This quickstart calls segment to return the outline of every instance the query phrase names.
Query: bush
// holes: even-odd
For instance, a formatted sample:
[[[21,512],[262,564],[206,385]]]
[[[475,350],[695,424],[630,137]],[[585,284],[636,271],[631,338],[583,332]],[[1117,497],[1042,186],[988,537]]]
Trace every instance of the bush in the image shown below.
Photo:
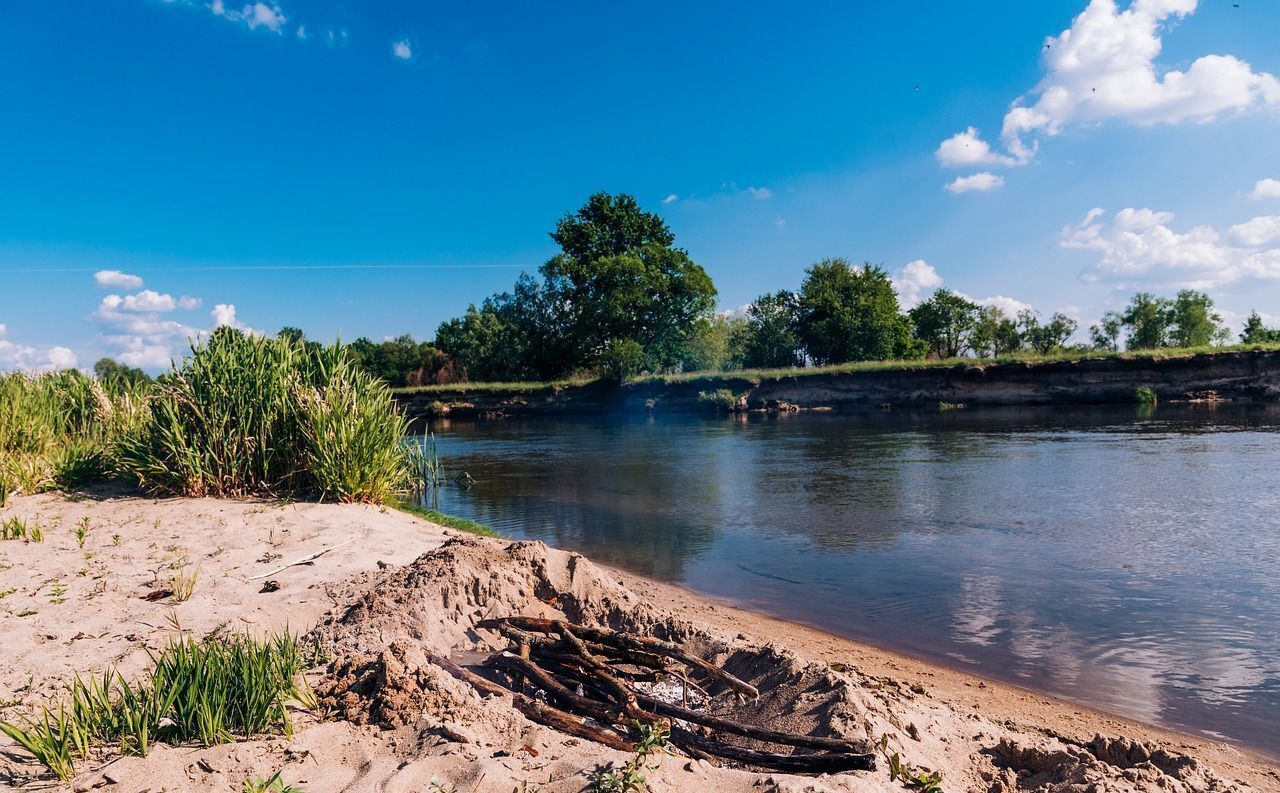
[[[343,347],[311,348],[289,337],[261,338],[222,328],[206,343],[193,346],[191,355],[156,382],[143,422],[121,442],[120,467],[147,490],[198,497],[311,493],[343,501],[381,501],[412,483],[409,453],[403,439],[408,427],[383,383],[354,365]]]

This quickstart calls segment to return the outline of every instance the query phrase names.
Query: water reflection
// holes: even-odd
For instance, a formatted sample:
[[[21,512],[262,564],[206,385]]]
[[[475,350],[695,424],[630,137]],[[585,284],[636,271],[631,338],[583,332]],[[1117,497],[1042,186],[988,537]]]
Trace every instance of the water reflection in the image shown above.
[[[721,419],[667,418],[631,421],[595,418],[439,424],[433,428],[449,469],[469,471],[481,483],[470,491],[444,490],[440,509],[491,523],[506,535],[541,539],[640,572],[855,637],[963,664],[1139,718],[1237,738],[1280,753],[1280,650],[1280,534],[1274,518],[1280,499],[1269,474],[1280,460],[1280,412],[1267,409],[1161,409],[1151,414],[1128,409],[895,412],[851,416],[800,415]]]

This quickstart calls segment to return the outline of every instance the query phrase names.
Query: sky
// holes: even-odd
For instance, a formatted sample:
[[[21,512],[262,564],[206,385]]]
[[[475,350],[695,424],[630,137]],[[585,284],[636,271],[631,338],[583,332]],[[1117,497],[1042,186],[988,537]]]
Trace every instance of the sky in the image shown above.
[[[882,265],[892,273],[905,306],[943,285],[988,304],[1070,314],[1085,327],[1141,289],[1167,295],[1187,286],[1209,291],[1233,328],[1253,310],[1280,325],[1280,6],[1260,0],[1013,0],[927,5],[876,2],[518,3],[136,0],[97,3],[45,0],[0,9],[0,370],[88,366],[103,355],[155,371],[217,324],[271,333],[288,324],[318,339],[433,335],[438,324],[538,268],[556,249],[546,233],[595,191],[627,192],[666,219],[682,245],[715,279],[721,310],[737,310],[761,293],[799,286],[806,267],[828,256]]]

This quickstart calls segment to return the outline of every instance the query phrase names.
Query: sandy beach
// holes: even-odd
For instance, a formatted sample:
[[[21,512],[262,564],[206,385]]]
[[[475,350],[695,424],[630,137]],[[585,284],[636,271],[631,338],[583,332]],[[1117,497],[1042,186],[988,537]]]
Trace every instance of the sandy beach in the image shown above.
[[[941,772],[946,791],[1280,791],[1280,764],[1239,747],[1163,730],[743,610],[534,543],[472,537],[388,508],[349,505],[46,494],[12,498],[5,511],[43,529],[43,542],[4,541],[0,550],[0,719],[11,721],[59,698],[73,674],[114,669],[135,678],[171,636],[291,629],[325,658],[308,676],[322,703],[318,713],[298,713],[293,738],[266,738],[208,748],[157,746],[147,758],[108,758],[82,765],[70,789],[123,791],[240,790],[244,780],[280,772],[285,781],[312,791],[577,791],[587,789],[594,771],[627,755],[529,722],[500,697],[485,699],[426,660],[424,652],[493,651],[504,643],[475,626],[481,618],[514,615],[557,617],[682,640],[760,688],[760,700],[742,705],[742,714],[801,733],[880,740],[914,767]],[[725,767],[673,754],[661,756],[648,776],[650,790],[885,791],[906,789],[882,770],[808,777]],[[20,748],[0,738],[0,783],[20,789],[60,789]],[[194,590],[185,602],[146,596],[164,589],[174,569],[197,572]],[[325,550],[308,563],[288,565]]]

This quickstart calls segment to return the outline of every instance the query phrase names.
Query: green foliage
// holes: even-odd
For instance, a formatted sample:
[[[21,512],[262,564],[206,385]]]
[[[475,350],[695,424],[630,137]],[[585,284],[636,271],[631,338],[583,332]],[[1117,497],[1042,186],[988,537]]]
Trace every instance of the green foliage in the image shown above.
[[[1094,349],[1104,351],[1118,351],[1120,337],[1124,322],[1122,315],[1116,312],[1107,312],[1098,324],[1093,325],[1090,329],[1091,345]]]
[[[709,391],[700,391],[698,396],[700,402],[722,412],[728,412],[732,410],[736,407],[739,398],[732,390],[725,388]]]
[[[802,365],[804,361],[803,347],[798,331],[799,304],[795,294],[785,289],[775,293],[762,295],[749,305],[746,312],[746,324],[742,333],[745,339],[741,342],[743,367],[789,367]]]
[[[1252,311],[1239,338],[1243,344],[1272,344],[1280,342],[1280,329],[1272,329],[1265,326],[1261,317],[1257,311]]]
[[[445,514],[433,509],[429,509],[410,503],[404,502],[395,505],[402,511],[422,518],[438,525],[476,535],[488,537],[496,537],[501,536],[488,525],[475,521]]]
[[[590,197],[582,208],[561,218],[552,236],[562,251],[540,268],[541,282],[523,274],[512,292],[492,296],[479,309],[472,305],[462,317],[441,324],[435,345],[454,358],[469,379],[548,379],[562,377],[585,366],[615,378],[620,368],[657,370],[678,366],[689,360],[689,344],[701,321],[710,321],[716,292],[709,276],[683,250],[673,247],[674,237],[659,216],[642,211],[631,196],[600,193]]]
[[[14,515],[7,520],[0,524],[0,540],[26,540],[28,537],[28,528],[27,523]]]
[[[970,337],[980,316],[978,305],[948,289],[943,288],[937,290],[931,297],[910,310],[909,316],[914,326],[916,337],[925,343],[930,354],[940,358],[956,358],[970,349]]]
[[[1173,321],[1172,302],[1166,298],[1160,298],[1145,292],[1138,292],[1131,300],[1130,304],[1121,315],[1121,322],[1129,330],[1126,342],[1127,349],[1151,349],[1169,346],[1169,330]]]
[[[94,365],[93,369],[95,378],[110,391],[130,392],[150,383],[152,378],[144,371],[118,362],[110,358],[101,358]]]
[[[305,788],[284,783],[281,772],[277,771],[271,777],[265,778],[258,777],[245,780],[242,786],[242,793],[303,793]]]
[[[362,337],[347,345],[348,354],[354,364],[392,387],[400,387],[451,382],[454,378],[452,366],[449,357],[432,345],[425,342],[417,342],[408,334],[378,343]],[[293,339],[304,340],[301,331],[295,328],[283,328],[278,335]]]
[[[798,316],[799,334],[809,356],[819,364],[915,357],[922,352],[913,342],[908,319],[900,313],[895,292],[886,270],[869,264],[857,269],[843,259],[826,259],[808,269],[798,297]]]
[[[667,729],[657,726],[637,723],[642,738],[636,744],[634,756],[620,768],[599,771],[592,777],[589,789],[591,793],[633,793],[646,789],[645,771],[657,769],[657,765],[650,762],[654,754],[665,753],[668,737]]]
[[[903,761],[899,753],[888,751],[888,734],[881,736],[878,746],[888,765],[889,777],[890,781],[897,781],[902,783],[906,788],[924,793],[943,793],[942,785],[942,776],[940,772],[914,768]]]
[[[60,779],[66,780],[75,774],[75,761],[88,758],[94,746],[114,746],[123,754],[146,756],[155,740],[173,744],[196,743],[207,746],[262,734],[288,734],[292,731],[288,708],[291,703],[311,708],[315,701],[301,674],[304,666],[296,638],[285,632],[258,641],[242,634],[199,642],[185,638],[173,640],[153,660],[147,679],[131,685],[115,672],[88,678],[75,677],[69,699],[53,710],[45,707],[38,718],[24,719],[22,724],[0,723],[0,730],[30,753]]]
[[[384,383],[354,364],[342,346],[313,350],[287,338],[264,339],[223,327],[157,383],[147,404],[145,420],[121,441],[120,466],[145,489],[191,496],[241,496],[253,494],[312,493],[342,501],[382,501],[410,486],[410,457],[402,441],[407,426]]]
[[[1137,403],[1141,405],[1155,405],[1157,402],[1157,394],[1151,387],[1143,386],[1136,389],[1134,396]]]
[[[1041,324],[1038,314],[1029,310],[1019,311],[1018,320],[1020,337],[1024,345],[1040,355],[1047,355],[1064,348],[1070,338],[1078,328],[1078,323],[1073,319],[1061,313],[1054,313],[1048,322]]]
[[[74,535],[77,541],[78,547],[83,548],[89,533],[91,525],[91,519],[87,516],[83,516],[78,522],[74,531]]]
[[[969,337],[969,347],[978,358],[997,358],[1012,354],[1022,349],[1023,345],[1022,335],[1017,322],[1009,317],[997,306],[980,306],[978,315]]]
[[[1104,325],[1093,327],[1094,346],[1114,348],[1114,340],[1118,335],[1119,327],[1127,328],[1126,347],[1131,350],[1164,348],[1198,347],[1225,343],[1229,333],[1221,324],[1221,316],[1215,312],[1213,301],[1206,293],[1186,289],[1180,291],[1174,299],[1163,298],[1144,292],[1136,293],[1122,314],[1104,316]]]
[[[1221,324],[1222,318],[1214,309],[1214,301],[1206,293],[1185,289],[1178,292],[1172,306],[1171,347],[1196,347],[1225,343],[1230,333]]]
[[[744,317],[716,314],[708,318],[703,318],[696,320],[682,351],[677,365],[683,371],[726,371],[739,369],[743,366],[744,356],[743,346],[746,339],[748,322]]]

